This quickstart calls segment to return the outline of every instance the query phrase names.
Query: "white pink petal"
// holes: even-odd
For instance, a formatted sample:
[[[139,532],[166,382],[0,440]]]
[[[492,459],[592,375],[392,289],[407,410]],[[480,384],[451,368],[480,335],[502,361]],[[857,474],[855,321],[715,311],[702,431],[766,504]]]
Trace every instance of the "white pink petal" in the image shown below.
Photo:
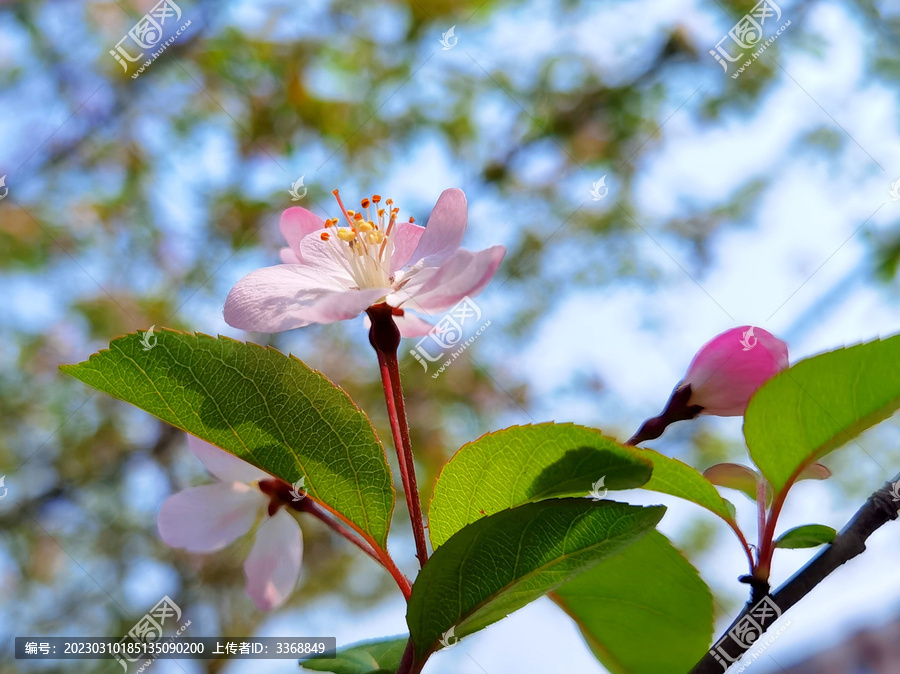
[[[427,223],[425,230],[409,260],[410,265],[424,260],[427,266],[434,266],[443,262],[459,249],[466,229],[467,221],[467,204],[464,192],[456,187],[443,191],[433,209]]]
[[[319,300],[347,292],[347,287],[328,275],[304,265],[279,265],[256,270],[242,278],[232,289],[227,297],[224,309],[225,320],[231,326],[249,331],[266,332],[277,332],[305,326],[314,321],[307,316],[307,310]]]
[[[245,591],[253,600],[259,610],[268,611],[276,608],[283,604],[290,595],[296,585],[301,567],[303,546],[301,529],[294,518],[282,508],[274,515],[266,519],[257,531],[254,544],[244,563],[246,582]]]
[[[267,473],[229,452],[202,440],[192,435],[188,435],[188,445],[191,451],[203,464],[210,473],[221,481],[226,482],[242,482],[248,484],[271,477]]]
[[[455,305],[466,296],[474,296],[481,292],[496,272],[505,253],[504,246],[495,246],[475,253],[465,250],[458,250],[438,268],[433,273],[425,274],[428,270],[419,273],[427,276],[427,280],[419,286],[416,282],[418,277],[411,280],[409,287],[388,297],[388,303],[392,304],[403,296],[404,290],[408,296],[409,307],[430,314],[443,311]]]
[[[286,263],[302,263],[302,256],[300,248],[300,243],[304,237],[313,232],[324,228],[324,221],[313,213],[302,207],[295,207],[285,210],[282,214],[279,225],[281,233],[290,247],[282,251],[282,261]],[[293,254],[292,256],[288,255],[285,250]],[[286,255],[290,259],[285,259]]]
[[[191,552],[211,552],[222,549],[241,536],[247,533],[258,517],[268,500],[258,489],[238,482],[221,482],[186,489],[167,498],[162,504],[157,521],[160,537],[168,546],[186,549]]]
[[[402,222],[395,225],[397,230],[394,236],[393,245],[393,252],[391,259],[390,270],[392,274],[403,267],[409,262],[413,255],[426,228],[407,222]]]

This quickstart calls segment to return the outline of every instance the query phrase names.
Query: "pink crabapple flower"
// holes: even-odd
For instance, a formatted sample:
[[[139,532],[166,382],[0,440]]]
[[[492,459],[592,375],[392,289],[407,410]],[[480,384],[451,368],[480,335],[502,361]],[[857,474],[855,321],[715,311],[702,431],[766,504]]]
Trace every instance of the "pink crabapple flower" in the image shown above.
[[[272,610],[283,604],[295,587],[300,571],[303,546],[300,525],[279,503],[261,490],[275,478],[224,450],[189,435],[189,448],[219,482],[186,489],[167,498],[162,504],[157,523],[160,536],[167,545],[196,553],[207,553],[222,549],[249,531],[261,516],[265,519],[256,531],[254,544],[244,563],[246,582],[245,590],[259,610]]]
[[[625,444],[634,445],[660,437],[669,424],[706,414],[720,416],[740,416],[744,414],[751,398],[762,385],[789,365],[787,345],[767,331],[753,326],[742,326],[722,333],[705,344],[694,357],[684,378],[674,390],[662,413],[644,422],[641,427]]]
[[[739,416],[743,415],[751,398],[762,385],[789,365],[788,346],[763,328],[743,326],[726,331],[706,343],[698,352],[691,363],[681,385],[691,385],[691,394],[687,404],[703,407],[701,413],[720,416]]]
[[[223,309],[226,322],[233,327],[253,332],[279,332],[318,323],[329,323],[356,317],[374,305],[387,303],[402,337],[425,336],[434,326],[407,311],[411,309],[427,314],[448,310],[464,297],[478,294],[493,277],[506,251],[501,245],[473,253],[460,248],[467,222],[467,203],[463,190],[449,188],[442,193],[432,211],[426,227],[398,220],[399,210],[390,198],[383,202],[379,194],[361,201],[362,211],[346,210],[336,189],[334,193],[346,225],[338,226],[339,218],[324,220],[301,206],[284,211],[279,227],[289,246],[280,252],[283,264],[259,269],[245,276],[231,289]]]

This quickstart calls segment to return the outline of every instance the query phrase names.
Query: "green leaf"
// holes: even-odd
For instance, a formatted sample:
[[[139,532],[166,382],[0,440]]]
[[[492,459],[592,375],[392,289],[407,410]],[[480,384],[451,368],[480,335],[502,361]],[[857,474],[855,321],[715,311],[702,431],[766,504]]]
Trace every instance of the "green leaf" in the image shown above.
[[[74,365],[62,365],[60,369],[93,387],[132,404],[181,429],[226,450],[281,479],[293,484],[304,476],[307,494],[336,514],[381,548],[385,547],[394,499],[392,479],[384,451],[369,421],[343,391],[294,356],[287,356],[273,349],[225,338],[163,330],[156,333],[156,346],[145,351],[141,335],[131,334],[112,341],[109,349],[92,355],[88,361]]]
[[[379,671],[396,672],[399,667],[402,656],[408,641],[408,636],[403,636],[360,643],[339,649],[336,658],[325,658],[317,657],[301,661],[300,665],[305,669],[313,671],[328,672],[335,674],[374,674]]]
[[[832,542],[837,534],[835,529],[825,525],[811,524],[796,527],[782,534],[775,542],[775,547],[780,548],[794,549],[815,547]]]
[[[692,467],[680,461],[663,455],[651,449],[640,449],[640,455],[651,460],[653,464],[653,470],[650,480],[641,487],[644,489],[669,494],[692,502],[709,510],[731,524],[735,524],[733,508],[719,493],[714,484]]]
[[[429,511],[429,534],[435,549],[466,525],[486,516],[523,503],[557,497],[589,495],[592,491],[601,497],[609,490],[634,488],[644,484],[650,476],[651,462],[638,456],[638,451],[620,444],[596,430],[572,424],[544,424],[512,427],[488,434],[462,447],[444,466],[435,484]]]
[[[791,484],[802,469],[891,415],[900,407],[900,334],[886,339],[839,349],[804,360],[782,372],[764,384],[751,399],[745,415],[744,434],[753,460],[778,494]]]
[[[565,584],[551,595],[554,601],[575,620],[596,657],[613,674],[658,674],[662,672],[687,672],[706,652],[713,638],[714,616],[712,593],[696,570],[662,534],[652,530],[646,536]]]
[[[422,657],[438,648],[440,639],[452,629],[455,637],[460,638],[484,628],[559,586],[636,540],[654,527],[665,511],[663,506],[641,507],[613,502],[578,499],[553,499],[522,505],[478,520],[460,530],[435,551],[416,579],[408,605],[407,620],[418,657]]]

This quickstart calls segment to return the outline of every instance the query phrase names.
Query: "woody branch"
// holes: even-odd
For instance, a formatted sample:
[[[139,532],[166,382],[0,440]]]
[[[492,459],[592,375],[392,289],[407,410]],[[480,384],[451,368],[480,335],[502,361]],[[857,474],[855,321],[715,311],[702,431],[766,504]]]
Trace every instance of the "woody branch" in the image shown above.
[[[900,480],[899,473],[880,489],[873,493],[833,541],[805,566],[773,593],[769,597],[783,614],[803,598],[824,579],[843,564],[865,551],[865,543],[872,533],[889,521],[897,518],[900,505],[893,492],[893,485]],[[721,656],[717,657],[715,646],[693,668],[689,674],[717,674],[724,671]],[[737,661],[754,644],[741,640],[729,639],[728,652]],[[723,639],[758,605],[754,596],[724,634]],[[775,622],[762,625],[762,633]],[[721,638],[716,644],[722,643]]]

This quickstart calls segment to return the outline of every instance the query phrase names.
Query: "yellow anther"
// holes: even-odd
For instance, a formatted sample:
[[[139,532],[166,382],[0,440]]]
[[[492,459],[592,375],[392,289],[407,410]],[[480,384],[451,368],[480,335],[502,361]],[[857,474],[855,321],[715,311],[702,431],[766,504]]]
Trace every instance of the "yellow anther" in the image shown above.
[[[357,225],[357,229],[362,232],[372,232],[375,228],[373,223],[365,221],[360,221]]]
[[[355,231],[349,228],[338,228],[337,233],[338,237],[343,241],[348,242],[353,240],[356,236]]]
[[[380,244],[384,239],[384,233],[378,230],[368,232],[367,237],[367,241],[371,244]]]

